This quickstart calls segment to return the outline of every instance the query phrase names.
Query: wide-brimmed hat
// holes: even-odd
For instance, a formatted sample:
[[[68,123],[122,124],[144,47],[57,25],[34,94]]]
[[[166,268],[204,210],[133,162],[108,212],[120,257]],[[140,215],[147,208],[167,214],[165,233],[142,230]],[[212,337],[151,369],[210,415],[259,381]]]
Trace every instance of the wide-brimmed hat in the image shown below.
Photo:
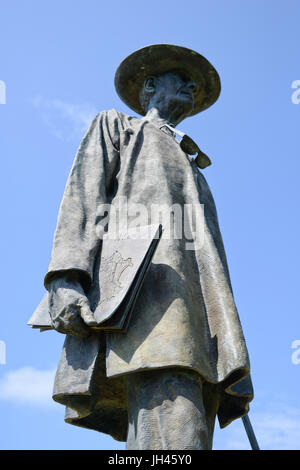
[[[199,86],[194,99],[194,108],[190,115],[194,115],[206,109],[214,103],[219,96],[221,87],[220,82],[220,78],[216,70],[207,59],[198,53],[190,49],[180,46],[165,44],[156,44],[147,46],[132,53],[123,60],[117,69],[115,76],[115,88],[120,98],[132,109],[142,115],[146,115],[140,104],[139,95],[145,80],[149,75],[154,76],[174,70],[180,70],[191,80],[197,83]]]

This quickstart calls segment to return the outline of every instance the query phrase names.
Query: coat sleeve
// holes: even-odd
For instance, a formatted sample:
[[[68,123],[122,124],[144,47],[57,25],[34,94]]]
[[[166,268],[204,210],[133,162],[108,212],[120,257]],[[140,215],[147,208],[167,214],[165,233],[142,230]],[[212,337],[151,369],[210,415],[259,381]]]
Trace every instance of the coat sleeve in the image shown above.
[[[225,273],[229,287],[233,296],[233,291],[230,276],[228,264],[225,250],[218,219],[217,211],[214,199],[209,186],[202,172],[198,171],[198,180],[202,191],[204,207],[206,219],[207,224],[212,235]]]
[[[83,287],[87,292],[92,282],[94,259],[101,242],[96,226],[100,223],[99,208],[102,204],[107,203],[112,179],[119,158],[118,145],[118,115],[115,110],[100,112],[92,122],[82,140],[77,153],[66,185],[58,216],[57,226],[55,232],[51,257],[48,269],[44,282],[45,288],[55,275],[62,274],[70,270],[78,270]]]

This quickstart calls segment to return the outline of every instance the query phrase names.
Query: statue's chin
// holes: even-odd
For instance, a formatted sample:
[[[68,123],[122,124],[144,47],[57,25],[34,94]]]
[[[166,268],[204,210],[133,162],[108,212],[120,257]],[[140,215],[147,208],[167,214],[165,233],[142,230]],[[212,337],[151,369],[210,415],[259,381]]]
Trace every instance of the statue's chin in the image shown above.
[[[190,103],[185,103],[185,106],[183,108],[182,114],[181,114],[179,122],[186,118],[187,117],[191,114],[194,108],[194,105]]]
[[[183,95],[182,99],[180,100],[183,110],[183,116],[185,117],[189,116],[192,112],[194,108],[194,102],[193,98],[188,95]]]

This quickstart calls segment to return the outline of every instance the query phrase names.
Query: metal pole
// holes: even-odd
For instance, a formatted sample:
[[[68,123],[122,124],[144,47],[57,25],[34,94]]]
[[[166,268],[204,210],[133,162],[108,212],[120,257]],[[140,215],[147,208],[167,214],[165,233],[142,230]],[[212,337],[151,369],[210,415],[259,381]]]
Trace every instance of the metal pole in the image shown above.
[[[248,414],[242,417],[243,422],[249,441],[251,445],[252,450],[260,450],[258,443],[251,424]]]

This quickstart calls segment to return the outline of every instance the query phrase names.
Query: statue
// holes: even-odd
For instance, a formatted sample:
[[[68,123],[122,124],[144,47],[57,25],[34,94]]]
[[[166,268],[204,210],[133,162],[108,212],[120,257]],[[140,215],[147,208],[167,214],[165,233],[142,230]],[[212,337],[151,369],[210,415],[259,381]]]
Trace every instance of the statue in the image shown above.
[[[109,434],[118,441],[127,441],[126,449],[156,449],[182,450],[191,449],[211,449],[216,415],[222,428],[248,412],[253,395],[248,354],[239,318],[234,301],[226,259],[213,198],[208,185],[201,171],[211,162],[193,140],[185,135],[179,145],[176,126],[184,119],[206,109],[216,101],[220,92],[219,76],[214,68],[204,57],[192,50],[178,46],[158,44],[142,48],[127,57],[119,66],[115,76],[116,90],[123,101],[136,112],[142,115],[141,119],[113,110],[100,112],[90,125],[81,143],[68,180],[60,209],[49,268],[45,278],[45,286],[48,292],[46,301],[53,328],[67,336],[55,379],[53,399],[66,406],[65,420],[70,423]],[[97,280],[102,241],[97,228],[103,218],[97,209],[100,204],[126,201],[128,209],[138,203],[150,213],[151,206],[191,206],[204,234],[201,246],[188,247],[185,239],[178,237],[163,237],[160,241],[136,301],[134,312],[126,333],[94,330],[93,310],[97,297]],[[197,149],[197,158],[192,158],[190,149]],[[120,252],[112,260],[116,264],[121,258]],[[117,267],[107,273],[112,276]],[[124,264],[131,265],[128,257]]]

